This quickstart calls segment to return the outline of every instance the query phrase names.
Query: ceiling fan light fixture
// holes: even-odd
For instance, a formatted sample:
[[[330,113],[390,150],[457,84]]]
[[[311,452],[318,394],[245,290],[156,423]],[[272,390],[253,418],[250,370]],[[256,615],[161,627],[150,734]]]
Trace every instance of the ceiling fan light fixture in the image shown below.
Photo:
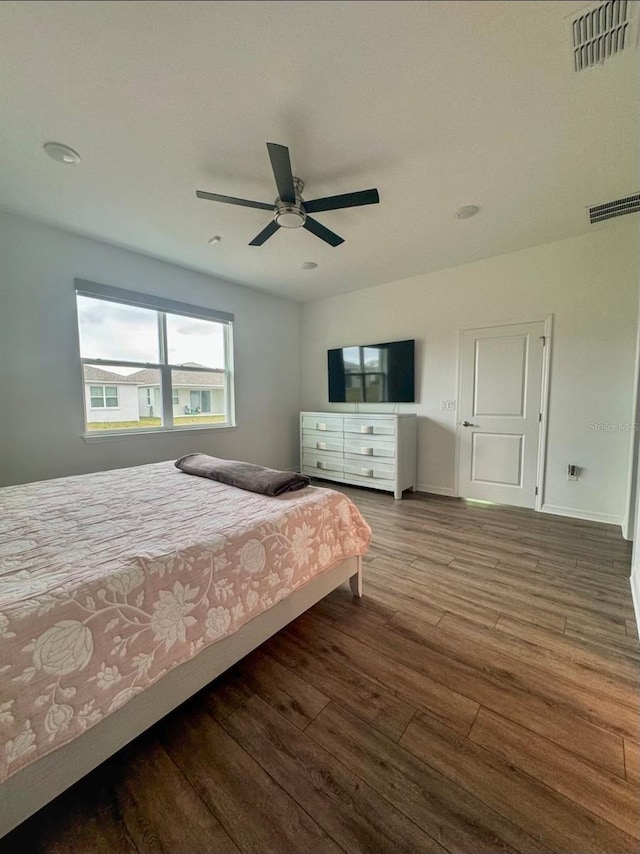
[[[302,209],[296,206],[286,205],[279,205],[276,210],[274,218],[276,222],[280,227],[290,229],[303,227],[306,220],[306,215]]]

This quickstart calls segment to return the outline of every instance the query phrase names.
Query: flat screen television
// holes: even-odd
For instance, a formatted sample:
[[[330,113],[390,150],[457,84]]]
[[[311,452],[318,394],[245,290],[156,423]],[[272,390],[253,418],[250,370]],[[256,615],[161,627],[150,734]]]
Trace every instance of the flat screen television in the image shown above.
[[[377,344],[351,346],[328,351],[328,394],[329,402],[344,403],[376,403],[415,402],[415,339]]]

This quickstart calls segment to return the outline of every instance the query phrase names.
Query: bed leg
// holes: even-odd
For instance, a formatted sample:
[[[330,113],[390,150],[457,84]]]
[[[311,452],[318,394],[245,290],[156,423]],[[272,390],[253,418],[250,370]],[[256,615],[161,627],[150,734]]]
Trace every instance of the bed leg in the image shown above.
[[[351,590],[354,596],[361,598],[362,596],[362,556],[357,556],[357,571],[349,580]]]

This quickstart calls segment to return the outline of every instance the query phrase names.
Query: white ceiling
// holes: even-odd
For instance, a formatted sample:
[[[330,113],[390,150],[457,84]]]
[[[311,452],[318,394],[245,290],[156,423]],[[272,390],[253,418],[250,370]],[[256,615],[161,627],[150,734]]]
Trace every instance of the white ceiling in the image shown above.
[[[4,2],[0,4],[0,89],[2,120],[1,204],[4,208],[238,282],[304,301],[496,255],[589,231],[585,207],[639,191],[637,51],[629,51],[599,68],[573,73],[569,19],[581,2],[362,2]],[[197,200],[195,189],[272,202],[276,194],[265,142],[288,144],[295,173],[306,181],[306,199],[377,186],[380,205],[318,214],[317,218],[347,241],[333,249],[304,230],[280,231],[261,248],[246,245],[268,223],[268,212]],[[79,167],[60,166],[45,155],[41,145],[52,139],[78,149],[83,159]],[[456,221],[454,211],[467,203],[481,206],[480,214],[468,221]],[[298,266],[307,259],[319,263],[316,271],[304,271]],[[224,238],[216,248],[206,244],[215,233]]]

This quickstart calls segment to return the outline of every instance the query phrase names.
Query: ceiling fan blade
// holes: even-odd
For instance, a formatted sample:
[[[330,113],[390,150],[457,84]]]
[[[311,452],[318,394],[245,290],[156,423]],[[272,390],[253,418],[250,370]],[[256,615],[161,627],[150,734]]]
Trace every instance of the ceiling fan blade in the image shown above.
[[[251,246],[260,246],[266,242],[280,227],[274,219],[248,244]]]
[[[311,217],[307,216],[303,227],[315,235],[332,246],[335,247],[344,242],[344,239],[333,232]]]
[[[248,200],[217,194],[210,193],[202,191],[196,191],[196,195],[198,198],[253,208],[274,211],[274,205],[256,201]]]
[[[282,145],[271,143],[267,143],[269,155],[280,199],[291,204],[295,202],[295,191],[288,147]]]
[[[367,190],[322,198],[304,202],[305,211],[309,213],[313,213],[338,209],[379,203],[379,194],[376,188]]]

